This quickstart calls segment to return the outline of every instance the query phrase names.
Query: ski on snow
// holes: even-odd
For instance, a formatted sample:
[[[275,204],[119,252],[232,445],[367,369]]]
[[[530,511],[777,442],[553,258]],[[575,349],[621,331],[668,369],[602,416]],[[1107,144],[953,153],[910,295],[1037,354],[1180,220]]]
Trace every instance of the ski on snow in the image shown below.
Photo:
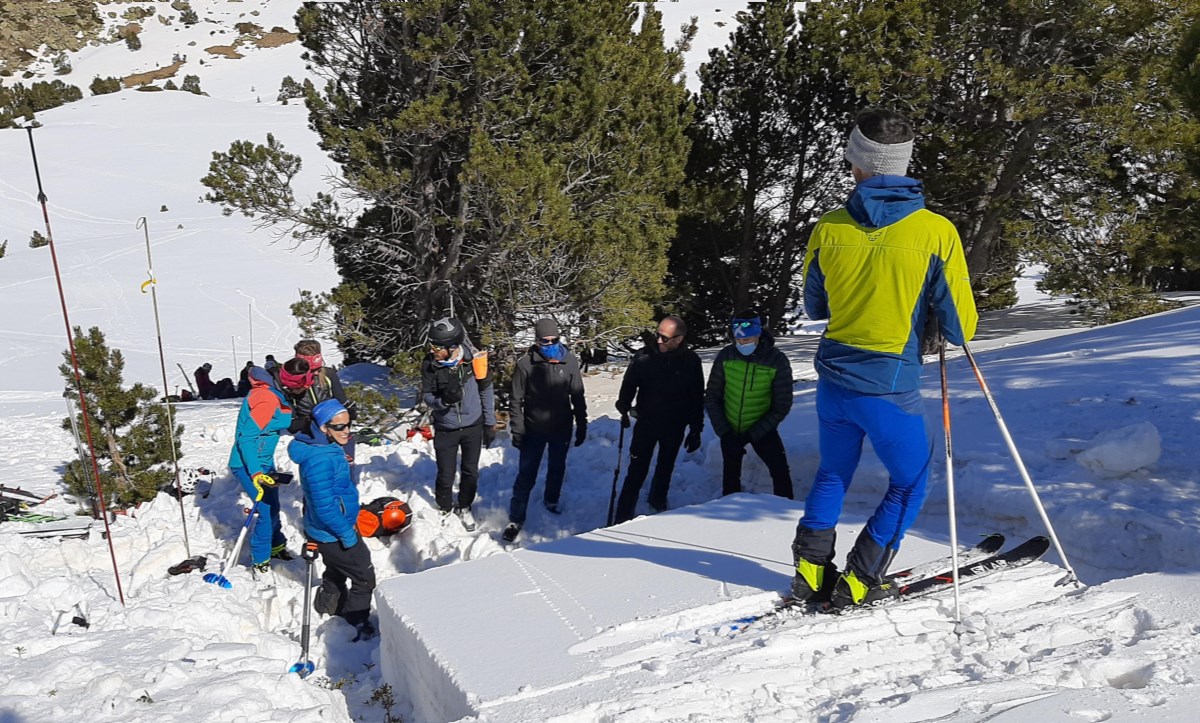
[[[899,594],[896,598],[880,601],[870,605],[834,610],[825,603],[810,603],[789,598],[778,601],[772,609],[760,614],[742,618],[728,625],[736,635],[766,619],[796,615],[845,614],[937,593],[953,586],[953,574],[950,557],[897,572],[890,576],[899,587]],[[1042,536],[1034,537],[1005,552],[997,552],[1004,542],[1004,535],[995,534],[986,536],[978,545],[959,553],[960,564],[958,569],[960,582],[973,580],[1006,570],[1023,566],[1036,561],[1049,549],[1050,540]]]

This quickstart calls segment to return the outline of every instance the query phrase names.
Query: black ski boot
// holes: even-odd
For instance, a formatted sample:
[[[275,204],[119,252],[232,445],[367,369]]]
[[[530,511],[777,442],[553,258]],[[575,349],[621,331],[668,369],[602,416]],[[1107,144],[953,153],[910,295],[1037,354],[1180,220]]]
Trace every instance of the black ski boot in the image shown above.
[[[814,530],[798,525],[796,537],[792,546],[795,573],[791,585],[791,598],[799,602],[818,603],[829,602],[832,591],[838,577],[838,569],[832,562],[836,537],[836,529]]]
[[[834,608],[842,608],[855,605],[865,605],[880,601],[898,597],[898,587],[890,578],[886,577],[886,572],[897,551],[895,548],[882,546],[871,537],[865,529],[859,534],[854,547],[848,555],[846,569],[838,579],[832,593],[831,604]]]

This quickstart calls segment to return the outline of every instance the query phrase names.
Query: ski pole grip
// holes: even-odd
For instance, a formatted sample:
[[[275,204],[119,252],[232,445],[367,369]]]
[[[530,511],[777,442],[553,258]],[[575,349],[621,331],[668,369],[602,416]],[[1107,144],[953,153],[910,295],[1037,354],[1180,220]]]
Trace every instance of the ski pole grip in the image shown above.
[[[318,555],[318,547],[316,542],[306,542],[302,550],[302,558],[308,561],[312,561],[316,559]]]

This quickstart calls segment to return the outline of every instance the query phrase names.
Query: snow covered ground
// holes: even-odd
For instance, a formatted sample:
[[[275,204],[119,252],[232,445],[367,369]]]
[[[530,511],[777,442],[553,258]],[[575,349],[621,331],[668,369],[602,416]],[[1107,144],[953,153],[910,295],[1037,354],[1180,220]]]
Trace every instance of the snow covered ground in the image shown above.
[[[1199,702],[1197,575],[1200,571],[1200,466],[1193,451],[1200,421],[1200,310],[1192,308],[1083,332],[1057,301],[1024,294],[1021,307],[985,318],[975,350],[1074,567],[1091,587],[1076,591],[1056,587],[1058,558],[965,590],[963,635],[954,635],[945,599],[926,599],[845,618],[799,621],[731,638],[720,627],[731,611],[705,591],[673,613],[589,632],[593,646],[620,638],[621,651],[638,650],[639,673],[588,680],[587,696],[555,695],[551,707],[531,672],[526,709],[484,709],[483,719],[587,721],[763,720],[906,721],[1184,720]],[[68,81],[85,87],[92,77],[152,69],[183,53],[211,97],[130,91],[85,100],[40,115],[36,138],[73,324],[101,327],[128,358],[126,380],[159,384],[152,310],[138,288],[146,278],[144,241],[135,221],[149,219],[168,359],[190,371],[205,360],[231,375],[250,352],[250,320],[254,319],[254,356],[287,351],[299,335],[287,311],[299,288],[324,290],[337,280],[327,254],[306,255],[197,199],[209,155],[238,137],[261,141],[269,131],[307,159],[300,195],[319,190],[326,167],[300,107],[273,102],[282,75],[303,76],[296,45],[248,50],[240,61],[203,54],[203,48],[233,39],[227,24],[239,20],[290,27],[295,2],[192,2],[204,21],[191,29],[148,22],[137,54],[120,45],[80,50]],[[385,720],[380,640],[351,644],[351,629],[338,620],[319,618],[312,647],[319,671],[305,682],[285,672],[296,659],[304,565],[297,559],[259,581],[238,567],[229,591],[164,570],[186,556],[178,502],[164,495],[111,523],[126,606],[119,604],[107,544],[97,530],[84,539],[39,539],[20,534],[33,524],[0,524],[0,721],[320,721]],[[0,484],[52,493],[75,444],[59,426],[65,412],[57,370],[65,339],[47,251],[25,245],[41,220],[24,131],[0,131],[0,237],[11,240],[0,270]],[[389,493],[409,500],[418,517],[412,529],[388,542],[369,541],[380,579],[451,566],[465,580],[506,552],[495,540],[505,520],[517,458],[504,437],[483,454],[477,534],[439,523],[432,506],[432,445],[422,440],[358,449],[364,499]],[[960,534],[999,531],[1016,540],[1043,530],[963,357],[950,362]],[[565,539],[603,526],[619,431],[612,410],[622,370],[614,366],[586,380],[593,422],[587,444],[571,451],[561,517],[533,504],[520,547]],[[192,554],[224,555],[243,518],[243,499],[225,469],[237,403],[180,404],[185,466],[216,469],[183,503]],[[798,496],[803,496],[818,464],[811,359],[815,335],[782,338],[800,380],[783,432]],[[720,448],[708,432],[700,451],[679,459],[665,523],[720,506]],[[947,542],[945,474],[937,468],[929,501],[913,532],[912,556]],[[869,514],[886,484],[886,472],[868,451],[846,504],[849,516]],[[553,648],[534,630],[517,650],[479,650],[507,676]],[[733,4],[663,3],[669,29],[696,12],[711,35]],[[285,533],[299,545],[299,489],[285,488]],[[743,477],[746,492],[767,496],[771,482],[752,454]],[[706,578],[735,582],[744,558],[725,553]],[[935,369],[929,368],[926,391],[931,435],[940,441]],[[776,573],[743,603],[766,602],[785,575]],[[488,576],[481,573],[475,615],[490,616]],[[55,498],[37,509],[71,517],[77,505]],[[417,721],[415,701],[396,698],[391,712]],[[787,560],[790,534],[782,530],[769,559]],[[638,581],[638,595],[657,595],[653,580]],[[715,538],[710,546],[728,553],[736,546]]]

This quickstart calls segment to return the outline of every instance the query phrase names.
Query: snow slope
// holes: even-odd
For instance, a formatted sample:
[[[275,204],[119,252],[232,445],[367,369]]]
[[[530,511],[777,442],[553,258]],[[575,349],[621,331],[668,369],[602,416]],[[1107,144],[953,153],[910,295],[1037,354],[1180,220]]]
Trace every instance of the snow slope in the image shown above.
[[[789,624],[730,640],[720,627],[726,612],[697,597],[682,630],[674,619],[649,618],[619,632],[645,644],[644,679],[628,689],[598,683],[592,695],[526,711],[563,721],[760,720],[1182,720],[1197,706],[1197,561],[1200,470],[1192,450],[1198,432],[1200,313],[1195,308],[1024,344],[1031,335],[1064,334],[1048,307],[984,320],[978,357],[1074,566],[1091,588],[1074,592],[1052,587],[1062,572],[1047,565],[965,592],[967,626],[960,637],[948,630],[945,603],[936,599],[848,618]],[[232,19],[289,27],[295,2],[192,2],[206,21],[191,29],[147,23],[142,52],[111,45],[74,54],[71,82],[163,66],[181,52],[212,97],[125,91],[41,113],[35,137],[73,324],[100,326],[127,356],[127,381],[159,382],[152,311],[138,288],[147,277],[139,216],[149,219],[168,358],[190,371],[205,360],[231,375],[249,352],[250,319],[254,319],[254,356],[286,351],[298,336],[287,310],[299,287],[322,291],[337,280],[327,255],[296,253],[243,220],[196,202],[209,155],[238,137],[261,141],[269,131],[307,158],[299,196],[318,190],[327,167],[298,107],[273,102],[282,75],[303,76],[295,44],[197,63],[206,46],[230,41]],[[350,644],[351,630],[338,620],[318,619],[313,646],[319,672],[306,682],[284,673],[296,659],[303,562],[280,564],[271,579],[256,581],[238,567],[231,591],[204,584],[198,575],[167,577],[164,569],[186,557],[178,502],[162,496],[111,523],[126,605],[118,603],[107,546],[97,531],[84,539],[36,539],[19,534],[33,524],[0,524],[0,719],[16,721],[383,720],[379,641]],[[0,484],[52,491],[75,445],[59,426],[64,411],[57,369],[65,340],[47,249],[28,249],[26,239],[41,223],[25,132],[0,132],[0,237],[11,241],[0,263]],[[418,515],[412,530],[389,542],[369,542],[380,579],[461,563],[505,553],[494,537],[503,525],[517,458],[504,437],[483,454],[477,535],[440,522],[432,506],[432,445],[419,440],[359,450],[364,499],[388,493],[407,498]],[[1017,539],[1042,529],[964,360],[955,356],[951,368],[960,532],[997,530]],[[587,444],[571,451],[562,517],[533,506],[521,546],[562,539],[603,525],[619,433],[611,411],[622,369],[616,366],[587,379],[589,405],[596,416]],[[224,555],[243,517],[243,499],[224,469],[237,407],[232,401],[180,405],[185,466],[216,469],[216,478],[184,499],[191,554]],[[782,427],[798,496],[803,496],[818,462],[809,338],[785,338],[799,378],[793,411]],[[681,457],[671,489],[672,508],[709,502],[720,496],[720,449],[708,432],[701,451]],[[886,484],[886,472],[868,451],[846,504],[850,515],[868,515]],[[937,468],[929,502],[912,534],[945,544],[947,511],[943,471]],[[285,530],[294,547],[299,543],[299,489],[285,489]],[[765,470],[751,454],[743,478],[745,491],[766,495],[771,486]],[[526,649],[482,652],[513,668],[539,650],[534,638]],[[926,389],[931,434],[939,439],[935,376]],[[663,3],[671,29],[699,3]],[[57,498],[36,509],[69,517],[77,506]],[[396,700],[393,712],[413,718],[413,701]],[[786,559],[789,539],[783,535],[774,558]],[[478,615],[487,616],[487,590],[482,588]]]

